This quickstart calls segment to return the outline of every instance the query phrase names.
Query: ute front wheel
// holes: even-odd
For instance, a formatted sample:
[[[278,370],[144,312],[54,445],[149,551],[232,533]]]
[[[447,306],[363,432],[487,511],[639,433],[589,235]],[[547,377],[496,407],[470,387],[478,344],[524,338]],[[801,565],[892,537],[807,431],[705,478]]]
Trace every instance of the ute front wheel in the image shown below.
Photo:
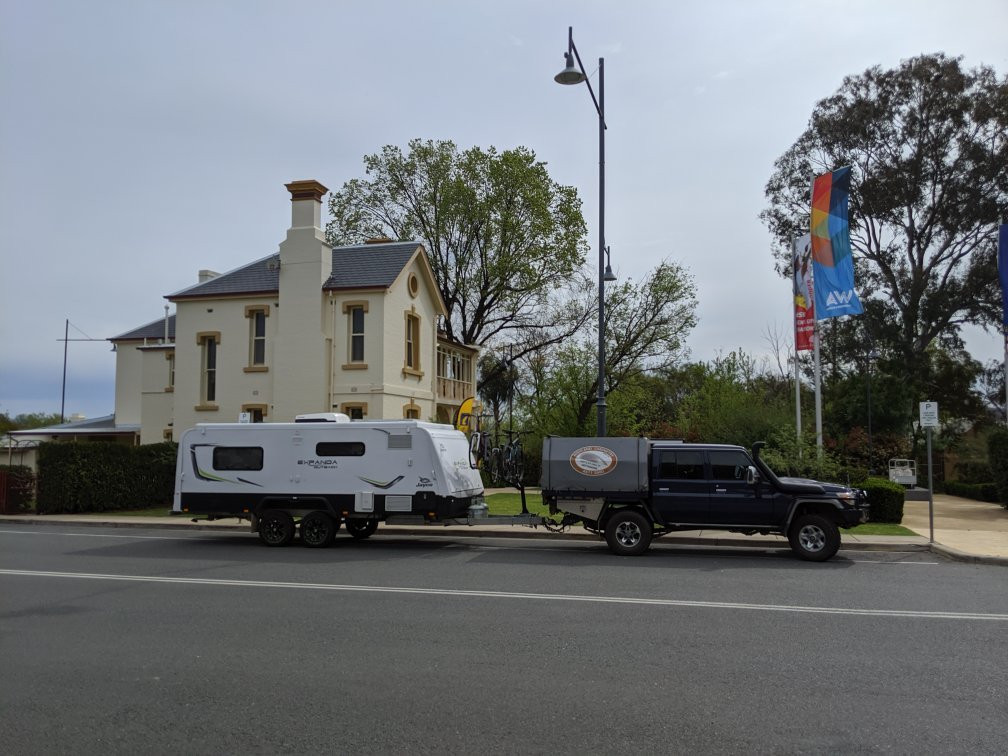
[[[836,524],[822,515],[810,514],[800,515],[795,519],[788,531],[788,539],[792,549],[796,555],[805,560],[812,561],[825,561],[831,558],[837,553],[841,540],[839,530]]]
[[[300,525],[301,541],[304,546],[312,548],[322,548],[331,545],[338,528],[338,522],[326,512],[318,511],[309,514],[302,518]]]
[[[259,517],[259,539],[266,545],[271,546],[286,546],[293,540],[295,533],[294,521],[290,515],[281,511],[267,511]]]
[[[606,525],[605,532],[606,540],[611,551],[619,556],[636,556],[644,553],[648,548],[652,539],[653,531],[651,524],[645,516],[635,509],[623,509],[612,515]]]
[[[347,532],[356,540],[363,540],[374,534],[378,526],[378,521],[375,519],[347,519],[345,522]]]

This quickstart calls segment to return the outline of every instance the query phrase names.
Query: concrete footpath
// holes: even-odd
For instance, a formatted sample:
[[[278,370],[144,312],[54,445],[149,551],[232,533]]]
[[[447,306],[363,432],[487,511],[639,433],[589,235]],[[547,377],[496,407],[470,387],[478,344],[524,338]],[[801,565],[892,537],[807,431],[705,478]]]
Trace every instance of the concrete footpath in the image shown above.
[[[1008,510],[999,505],[944,495],[934,495],[934,543],[929,541],[930,522],[928,501],[906,501],[904,507],[903,526],[918,534],[913,536],[887,536],[857,535],[842,530],[842,550],[933,551],[955,560],[1008,566]],[[197,530],[249,530],[248,522],[235,519],[193,523],[188,516],[156,517],[100,513],[81,515],[0,515],[0,524],[69,524],[82,526],[163,528]],[[379,532],[390,534],[433,536],[516,538],[549,538],[599,540],[598,536],[575,526],[562,533],[516,525],[383,525]],[[787,538],[774,535],[752,536],[709,530],[678,532],[661,538],[658,543],[725,547],[772,548],[789,549]]]

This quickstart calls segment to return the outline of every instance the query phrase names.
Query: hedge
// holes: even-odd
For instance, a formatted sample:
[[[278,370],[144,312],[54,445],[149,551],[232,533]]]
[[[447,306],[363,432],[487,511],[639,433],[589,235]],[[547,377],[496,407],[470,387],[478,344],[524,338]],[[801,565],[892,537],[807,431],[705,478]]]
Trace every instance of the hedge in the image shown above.
[[[996,485],[992,483],[963,483],[955,481],[947,481],[944,485],[944,492],[948,494],[972,499],[981,501],[998,503],[999,499]]]
[[[31,503],[35,497],[35,476],[30,467],[22,465],[0,465],[0,469],[8,473],[6,501],[6,513],[16,513],[29,510]]]
[[[37,509],[38,513],[65,513],[96,512],[170,505],[172,501],[177,444],[163,443],[134,447],[113,443],[48,443],[40,444],[38,456],[38,488]]]
[[[1008,508],[1008,427],[998,427],[988,435],[988,459],[997,493],[999,502]]]
[[[869,520],[873,522],[894,523],[898,524],[902,521],[905,492],[904,487],[885,478],[871,477],[855,487],[866,490],[870,507],[869,512]]]

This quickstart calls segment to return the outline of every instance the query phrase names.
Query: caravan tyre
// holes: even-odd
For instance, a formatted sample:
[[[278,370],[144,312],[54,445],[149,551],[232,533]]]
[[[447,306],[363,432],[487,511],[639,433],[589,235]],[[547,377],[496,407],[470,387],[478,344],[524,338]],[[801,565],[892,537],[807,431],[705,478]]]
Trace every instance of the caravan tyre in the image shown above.
[[[375,519],[347,519],[345,522],[347,532],[356,540],[363,540],[374,534],[378,526],[378,521]]]
[[[309,514],[302,518],[300,525],[300,531],[302,545],[312,548],[323,548],[329,546],[333,540],[338,526],[336,521],[327,512],[317,511]]]
[[[286,546],[293,540],[295,533],[294,521],[290,515],[281,511],[268,511],[259,516],[259,537],[263,544],[270,546]]]

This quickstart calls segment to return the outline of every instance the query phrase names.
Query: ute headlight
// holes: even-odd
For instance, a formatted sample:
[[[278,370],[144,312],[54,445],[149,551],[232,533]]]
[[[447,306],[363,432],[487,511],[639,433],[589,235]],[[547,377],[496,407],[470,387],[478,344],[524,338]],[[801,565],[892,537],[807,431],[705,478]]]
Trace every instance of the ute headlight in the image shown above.
[[[852,491],[845,491],[837,494],[837,498],[845,500],[852,500],[856,499],[856,492]]]

